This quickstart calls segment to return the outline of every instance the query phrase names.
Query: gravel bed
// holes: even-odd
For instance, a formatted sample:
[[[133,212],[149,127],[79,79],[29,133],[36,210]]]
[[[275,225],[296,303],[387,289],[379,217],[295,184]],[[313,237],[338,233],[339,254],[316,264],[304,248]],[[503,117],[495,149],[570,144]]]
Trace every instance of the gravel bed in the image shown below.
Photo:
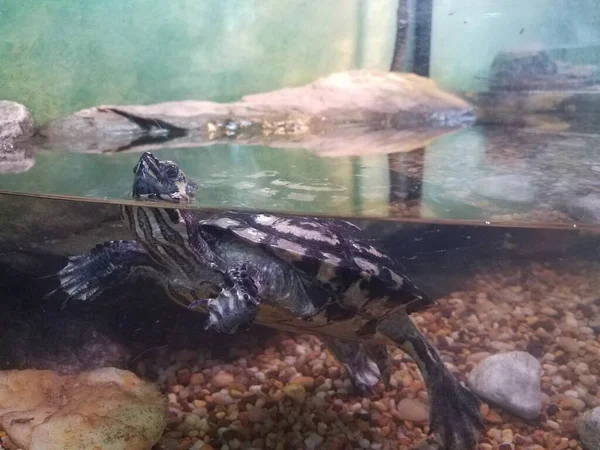
[[[253,333],[241,333],[222,360],[210,359],[208,349],[179,351],[175,355],[161,350],[139,362],[139,372],[159,372],[159,382],[169,398],[171,409],[170,424],[156,448],[169,450],[254,449],[383,449],[436,448],[427,437],[427,392],[415,364],[399,350],[393,350],[393,369],[390,389],[379,386],[377,396],[370,399],[356,396],[344,371],[316,337],[274,332],[266,343],[253,343]],[[543,409],[539,419],[527,422],[488,404],[482,406],[486,427],[479,444],[479,450],[551,450],[582,449],[577,437],[576,421],[582,412],[600,405],[600,393],[597,387],[600,370],[599,316],[600,304],[597,288],[600,284],[600,264],[568,261],[552,267],[535,263],[517,268],[483,267],[464,288],[443,298],[434,310],[413,316],[418,325],[440,350],[447,365],[463,381],[477,362],[492,354],[515,350],[527,351],[542,363]]]
[[[233,336],[226,348],[212,348],[209,338],[205,348],[174,351],[161,347],[138,356],[136,373],[155,378],[170,401],[169,425],[154,450],[317,449],[432,450],[437,447],[428,437],[428,395],[416,365],[398,349],[393,349],[391,386],[387,389],[380,385],[373,399],[356,396],[345,373],[317,337],[255,329]],[[585,412],[600,405],[600,295],[600,263],[564,260],[550,265],[532,263],[516,266],[482,266],[461,289],[440,299],[437,308],[412,316],[419,327],[437,347],[449,368],[463,381],[478,362],[491,355],[516,350],[529,352],[541,363],[542,412],[538,419],[526,421],[485,402],[482,406],[486,427],[480,439],[478,450],[551,450],[582,449],[577,433],[577,420]],[[4,434],[0,431],[0,448],[14,449]]]

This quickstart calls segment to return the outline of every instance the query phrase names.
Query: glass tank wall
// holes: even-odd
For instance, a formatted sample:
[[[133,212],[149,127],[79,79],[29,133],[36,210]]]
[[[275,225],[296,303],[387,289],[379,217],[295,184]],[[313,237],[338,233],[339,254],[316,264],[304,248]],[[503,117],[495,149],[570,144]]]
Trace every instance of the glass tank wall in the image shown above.
[[[263,449],[600,450],[600,136],[598,132],[600,5],[592,1],[350,0],[343,3],[308,1],[43,2],[4,0],[0,12],[0,448],[206,450]]]

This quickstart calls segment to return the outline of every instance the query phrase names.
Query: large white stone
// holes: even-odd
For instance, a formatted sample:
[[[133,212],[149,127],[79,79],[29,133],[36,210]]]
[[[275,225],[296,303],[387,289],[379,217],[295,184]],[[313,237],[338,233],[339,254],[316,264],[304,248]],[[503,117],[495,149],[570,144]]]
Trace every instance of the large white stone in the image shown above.
[[[541,365],[533,356],[528,353],[520,351],[514,351],[490,356],[484,359],[473,369],[468,378],[469,387],[482,398],[520,417],[530,420],[537,418],[540,413],[542,404],[541,379]]]
[[[579,436],[586,450],[595,450],[600,449],[600,407],[596,407],[582,415],[578,423],[578,428]]]

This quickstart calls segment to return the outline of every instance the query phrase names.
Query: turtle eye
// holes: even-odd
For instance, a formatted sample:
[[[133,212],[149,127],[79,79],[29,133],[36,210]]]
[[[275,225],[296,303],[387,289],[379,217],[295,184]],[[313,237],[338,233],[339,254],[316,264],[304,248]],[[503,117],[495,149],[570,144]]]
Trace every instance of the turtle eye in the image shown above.
[[[168,165],[165,170],[165,172],[164,172],[167,177],[171,179],[175,179],[179,178],[180,171],[178,167],[175,165]]]

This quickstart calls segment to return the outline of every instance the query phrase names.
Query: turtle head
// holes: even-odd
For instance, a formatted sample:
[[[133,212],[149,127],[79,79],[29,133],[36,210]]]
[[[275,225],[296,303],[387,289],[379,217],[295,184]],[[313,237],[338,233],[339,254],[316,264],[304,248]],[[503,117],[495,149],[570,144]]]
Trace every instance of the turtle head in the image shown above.
[[[189,201],[198,187],[195,183],[188,179],[184,172],[180,169],[178,165],[171,161],[162,161],[157,158],[150,152],[145,152],[140,158],[134,169],[133,197],[136,199],[151,200],[158,200],[167,201],[173,203],[180,203]]]

